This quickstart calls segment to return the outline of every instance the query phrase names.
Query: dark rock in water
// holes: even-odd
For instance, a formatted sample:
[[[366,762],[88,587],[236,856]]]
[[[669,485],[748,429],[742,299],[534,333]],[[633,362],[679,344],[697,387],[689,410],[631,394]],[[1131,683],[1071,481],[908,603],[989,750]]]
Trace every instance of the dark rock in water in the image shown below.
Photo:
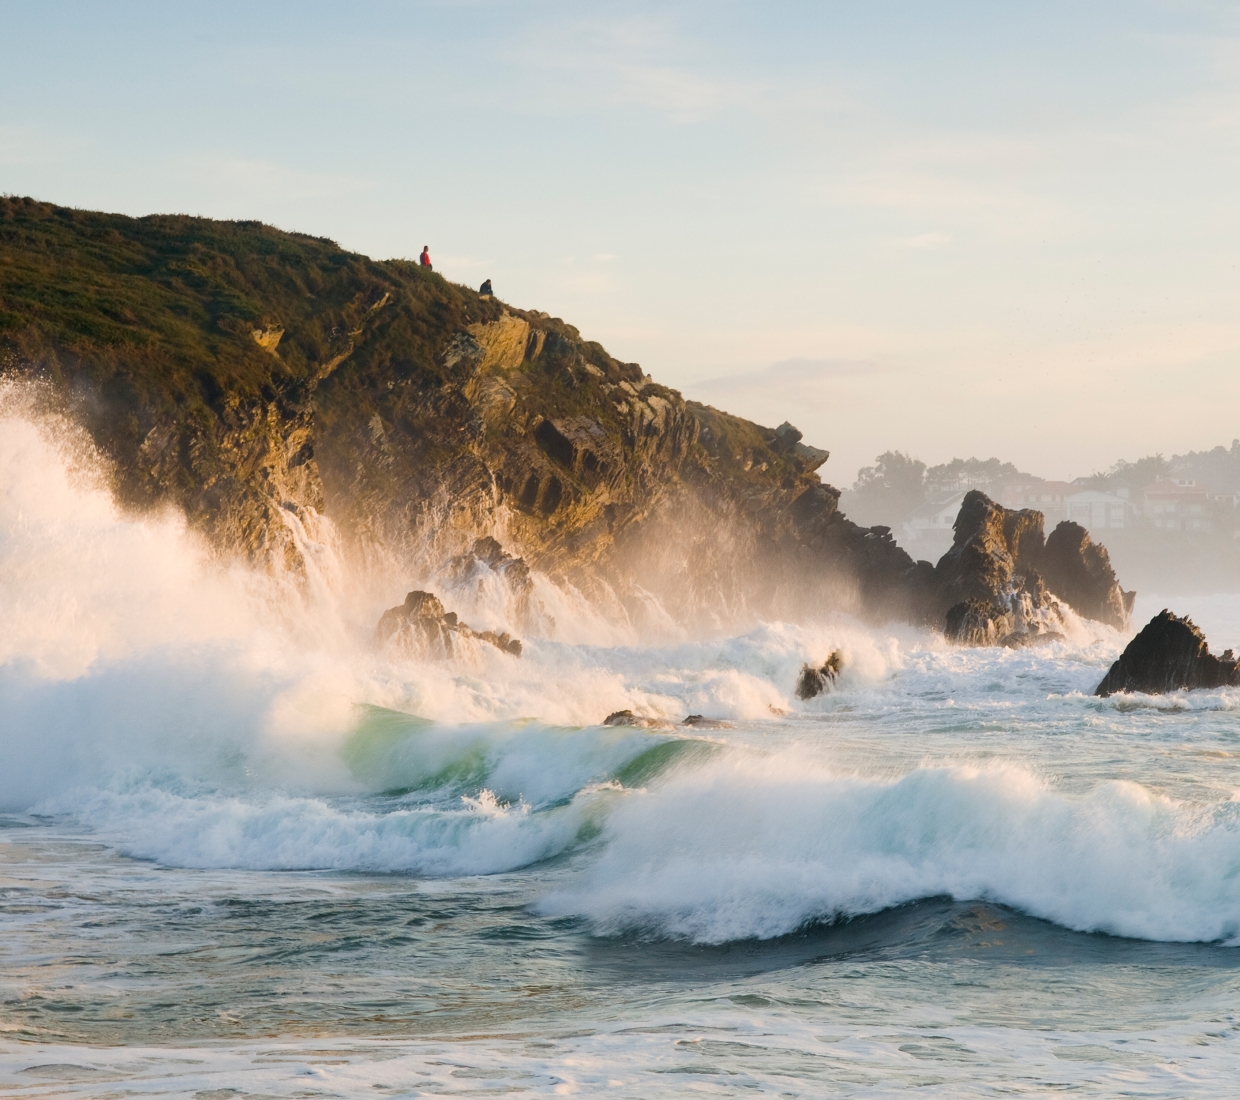
[[[955,542],[935,568],[935,597],[945,609],[945,634],[950,640],[963,645],[1027,645],[1062,636],[1065,604],[1079,614],[1123,629],[1127,625],[1135,594],[1120,589],[1105,548],[1092,542],[1085,530],[1075,523],[1062,522],[1044,543],[1042,514],[1036,510],[1008,510],[974,489],[964,497],[955,525]]]
[[[1084,528],[1072,521],[1062,521],[1047,539],[1042,559],[1042,570],[1047,586],[1082,616],[1102,622],[1121,630],[1127,630],[1136,593],[1123,591],[1119,585],[1106,548],[1093,542]]]
[[[803,700],[808,700],[831,690],[835,683],[842,668],[842,653],[836,649],[821,667],[815,667],[805,663],[802,667],[796,688],[796,696]]]
[[[723,720],[704,717],[703,715],[689,715],[684,720],[682,726],[710,729],[727,729],[734,728],[732,723]]]
[[[1032,510],[1011,510],[995,503],[976,489],[965,496],[954,526],[954,544],[934,568],[939,600],[947,608],[944,620],[946,638],[958,644],[974,646],[997,645],[1016,634],[1044,634],[1063,624],[1057,601],[1047,592],[1037,567],[1043,551],[1042,513]]]
[[[946,615],[945,635],[952,641],[966,646],[989,646],[999,644],[1000,640],[1013,636],[1015,622],[1010,608],[989,600],[974,597],[960,602],[949,609]]]
[[[674,728],[671,722],[661,718],[654,718],[636,715],[630,710],[620,710],[609,715],[604,720],[602,724],[606,726],[619,727],[629,727],[651,729],[669,729]]]
[[[408,593],[403,605],[385,611],[376,627],[376,640],[381,645],[396,644],[420,656],[435,659],[449,658],[453,655],[455,640],[459,638],[475,639],[489,643],[507,654],[519,657],[522,652],[522,643],[508,634],[491,631],[476,631],[458,620],[456,613],[446,612],[441,601],[431,593],[419,590]]]
[[[1240,664],[1229,649],[1220,657],[1210,654],[1208,645],[1200,629],[1187,617],[1180,618],[1165,608],[1147,624],[1128,645],[1095,691],[1095,695],[1104,697],[1120,692],[1164,693],[1170,691],[1240,685]]]

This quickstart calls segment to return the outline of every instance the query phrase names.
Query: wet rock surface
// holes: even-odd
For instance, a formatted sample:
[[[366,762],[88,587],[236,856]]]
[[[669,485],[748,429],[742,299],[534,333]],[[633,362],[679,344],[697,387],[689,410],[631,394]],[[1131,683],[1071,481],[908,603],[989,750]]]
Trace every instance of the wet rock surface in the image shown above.
[[[613,727],[629,727],[645,729],[658,729],[665,730],[675,728],[672,722],[662,718],[638,715],[627,709],[610,713],[603,721],[601,725]]]
[[[508,634],[489,631],[477,631],[459,621],[455,612],[446,612],[441,601],[429,592],[418,590],[408,593],[403,604],[385,611],[376,627],[376,641],[383,646],[393,646],[416,656],[432,659],[447,659],[454,656],[461,640],[472,639],[486,643],[511,656],[520,657],[522,650],[522,643]]]
[[[1066,605],[1078,614],[1122,629],[1127,626],[1135,594],[1121,590],[1104,547],[1094,543],[1080,525],[1064,522],[1044,542],[1042,513],[1035,510],[1008,510],[976,489],[965,496],[954,526],[955,542],[934,569],[932,601],[941,611],[946,638],[958,644],[976,646],[999,645],[1014,647],[1051,641],[1063,636]]]
[[[1124,591],[1119,585],[1106,547],[1093,542],[1087,531],[1076,522],[1064,521],[1058,524],[1047,539],[1040,563],[1041,570],[1048,588],[1061,598],[1080,615],[1123,630],[1129,626],[1136,593]]]
[[[1095,690],[1095,695],[1104,697],[1123,692],[1159,694],[1175,691],[1240,685],[1240,663],[1229,649],[1220,656],[1212,655],[1202,631],[1187,617],[1179,617],[1165,608],[1147,624],[1132,640]]]
[[[798,698],[808,700],[831,690],[834,686],[843,667],[842,653],[836,649],[821,666],[814,666],[808,663],[803,665],[798,680],[795,691]]]

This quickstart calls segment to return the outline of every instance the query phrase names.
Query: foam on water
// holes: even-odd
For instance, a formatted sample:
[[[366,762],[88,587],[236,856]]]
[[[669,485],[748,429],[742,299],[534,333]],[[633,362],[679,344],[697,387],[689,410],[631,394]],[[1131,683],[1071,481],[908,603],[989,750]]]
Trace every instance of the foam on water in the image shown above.
[[[601,934],[634,929],[704,942],[782,935],[813,921],[837,919],[935,895],[996,900],[1071,928],[1166,940],[1235,941],[1240,910],[1240,818],[1224,778],[1208,792],[1163,790],[1154,773],[1108,774],[1102,757],[1067,778],[1040,770],[1037,743],[1092,728],[1099,744],[1129,737],[1145,714],[1225,715],[1237,707],[1235,691],[1097,701],[1088,694],[1124,641],[1111,630],[1074,620],[1064,641],[1037,651],[962,651],[914,628],[871,629],[839,616],[808,624],[762,623],[733,636],[640,645],[631,623],[610,624],[578,594],[535,576],[544,634],[528,637],[521,660],[479,644],[451,662],[417,662],[375,650],[370,633],[381,609],[404,595],[351,584],[328,523],[313,515],[289,520],[312,565],[308,581],[268,576],[216,561],[177,515],[128,516],[116,508],[89,448],[69,424],[32,413],[28,399],[10,386],[0,399],[0,704],[5,720],[0,809],[66,816],[131,855],[185,867],[394,871],[450,876],[510,871],[559,856],[572,872],[542,903],[545,912],[584,918]],[[485,569],[437,582],[446,601],[481,627],[513,627],[504,587]],[[622,708],[677,723],[691,712],[734,723],[735,729],[646,731],[600,727],[602,716]],[[845,665],[836,693],[803,703],[791,694],[800,666],[839,649]],[[887,735],[890,752],[847,755],[850,730]],[[951,739],[963,748],[920,759],[916,736]],[[1005,737],[1002,760],[971,759],[990,734]],[[1225,633],[1232,609],[1212,606]]]

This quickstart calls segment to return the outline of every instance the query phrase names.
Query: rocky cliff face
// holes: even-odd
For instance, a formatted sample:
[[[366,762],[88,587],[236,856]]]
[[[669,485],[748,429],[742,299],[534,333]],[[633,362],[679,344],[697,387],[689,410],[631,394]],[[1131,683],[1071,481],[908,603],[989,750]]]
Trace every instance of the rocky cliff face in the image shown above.
[[[995,599],[1028,573],[1025,559],[1043,552],[1040,522],[967,501],[955,548],[938,568],[911,559],[884,528],[863,529],[839,514],[838,492],[818,478],[828,452],[807,446],[790,423],[771,429],[684,399],[554,317],[505,305],[402,261],[374,262],[319,239],[247,224],[165,217],[130,219],[0,198],[0,351],[7,373],[42,378],[60,403],[79,417],[115,466],[118,496],[134,508],[175,502],[221,551],[286,570],[300,568],[300,535],[325,513],[355,556],[436,568],[506,568],[516,558],[637,620],[656,611],[687,623],[722,625],[766,615],[798,616],[826,604],[941,626],[946,609],[966,599]],[[1113,594],[1101,594],[1096,613],[1114,609]],[[1073,574],[1067,551],[1056,576]]]
[[[676,618],[721,622],[827,599],[910,615],[914,564],[885,531],[861,529],[838,514],[838,494],[814,473],[828,454],[805,445],[791,424],[772,430],[686,400],[553,317],[502,305],[405,262],[374,263],[320,239],[282,233],[261,225],[163,217],[137,219],[67,210],[22,199],[0,199],[0,340],[8,372],[40,377],[87,426],[115,466],[118,495],[135,508],[174,501],[221,550],[282,567],[298,567],[297,527],[326,512],[354,553],[445,562],[489,535],[534,566],[639,615],[655,593]]]

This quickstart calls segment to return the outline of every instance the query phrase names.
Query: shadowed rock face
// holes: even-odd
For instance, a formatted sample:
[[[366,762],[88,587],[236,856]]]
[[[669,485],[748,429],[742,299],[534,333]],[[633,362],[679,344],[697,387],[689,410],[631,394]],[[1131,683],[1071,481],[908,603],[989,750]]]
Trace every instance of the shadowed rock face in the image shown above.
[[[1210,654],[1207,642],[1199,628],[1187,617],[1180,618],[1165,608],[1147,624],[1128,645],[1095,691],[1095,695],[1105,697],[1119,692],[1164,693],[1172,691],[1240,685],[1240,664],[1229,649],[1220,657]]]
[[[1128,628],[1136,593],[1123,591],[1118,584],[1106,548],[1093,542],[1084,528],[1072,521],[1062,521],[1047,539],[1041,559],[1042,572],[1048,588],[1058,595],[1082,616],[1102,622],[1121,630]]]

